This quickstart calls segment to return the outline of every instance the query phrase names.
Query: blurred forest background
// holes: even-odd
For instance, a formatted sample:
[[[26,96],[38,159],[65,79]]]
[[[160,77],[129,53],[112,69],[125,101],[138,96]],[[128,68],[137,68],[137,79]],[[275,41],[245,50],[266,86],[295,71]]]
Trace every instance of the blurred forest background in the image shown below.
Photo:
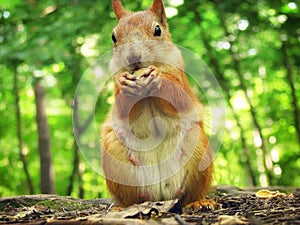
[[[72,110],[77,84],[87,68],[100,56],[112,48],[111,33],[116,22],[111,6],[111,0],[0,0],[0,196],[31,194],[36,193],[53,193],[85,198],[101,197],[106,196],[104,181],[83,159],[74,140],[72,120]],[[300,47],[300,2],[296,0],[245,0],[164,0],[174,43],[184,46],[200,56],[213,72],[223,90],[226,102],[226,132],[222,146],[215,160],[215,183],[244,186],[264,186],[271,185],[300,186]],[[101,108],[95,119],[101,122],[111,105],[112,90],[108,88],[96,105]],[[127,9],[135,11],[147,8],[151,4],[151,0],[136,1],[130,0],[122,0]],[[82,121],[82,127],[75,128],[75,132],[80,132],[93,120]]]

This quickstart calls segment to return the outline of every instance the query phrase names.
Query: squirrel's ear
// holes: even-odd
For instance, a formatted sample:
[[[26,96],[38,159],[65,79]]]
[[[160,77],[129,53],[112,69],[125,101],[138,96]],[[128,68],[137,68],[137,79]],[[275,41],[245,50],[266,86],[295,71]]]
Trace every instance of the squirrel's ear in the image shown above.
[[[151,11],[155,14],[160,21],[162,25],[167,25],[166,17],[163,1],[161,0],[154,0],[151,7],[148,9]]]
[[[112,0],[112,4],[114,12],[116,16],[117,20],[121,20],[119,19],[122,18],[126,13],[127,15],[127,11],[124,8],[121,2],[121,0]]]

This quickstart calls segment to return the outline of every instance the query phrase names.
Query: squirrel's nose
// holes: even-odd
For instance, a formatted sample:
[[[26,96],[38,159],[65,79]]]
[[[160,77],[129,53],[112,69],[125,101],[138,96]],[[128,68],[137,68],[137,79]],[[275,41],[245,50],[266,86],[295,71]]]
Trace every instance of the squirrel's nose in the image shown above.
[[[127,56],[127,60],[129,64],[135,64],[140,63],[141,58],[141,54],[137,53],[131,53]]]

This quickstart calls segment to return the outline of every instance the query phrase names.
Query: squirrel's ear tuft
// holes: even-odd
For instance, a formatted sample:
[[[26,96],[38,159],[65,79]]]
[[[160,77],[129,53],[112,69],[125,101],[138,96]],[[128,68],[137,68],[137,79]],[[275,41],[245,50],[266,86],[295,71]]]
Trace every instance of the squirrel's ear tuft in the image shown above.
[[[160,21],[162,25],[166,26],[167,24],[165,11],[163,1],[161,0],[154,0],[151,7],[148,9],[151,11],[155,14]]]
[[[121,0],[112,0],[112,6],[117,19],[118,20],[120,20],[123,16],[127,14],[127,12],[124,8],[121,2]]]

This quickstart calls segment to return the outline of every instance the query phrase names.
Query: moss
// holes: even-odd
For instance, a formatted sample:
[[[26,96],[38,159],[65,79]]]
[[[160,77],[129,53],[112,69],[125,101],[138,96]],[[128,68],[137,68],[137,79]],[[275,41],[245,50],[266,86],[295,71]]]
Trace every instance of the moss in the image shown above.
[[[38,205],[42,205],[46,207],[50,208],[54,210],[59,210],[64,209],[69,211],[76,210],[82,210],[84,208],[83,205],[77,202],[71,201],[64,201],[56,199],[52,200],[39,201]]]

